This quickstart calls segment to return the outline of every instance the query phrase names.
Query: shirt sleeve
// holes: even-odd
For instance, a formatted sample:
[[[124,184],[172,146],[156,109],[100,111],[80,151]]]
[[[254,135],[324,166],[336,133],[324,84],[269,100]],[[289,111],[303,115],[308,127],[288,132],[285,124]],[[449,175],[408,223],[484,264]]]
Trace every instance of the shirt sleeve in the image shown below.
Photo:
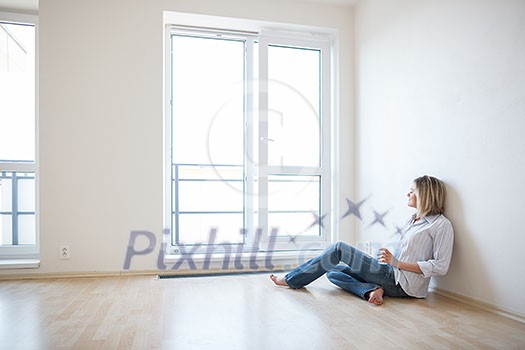
[[[438,276],[445,275],[448,271],[452,254],[453,242],[453,229],[451,224],[448,220],[435,228],[431,233],[433,244],[433,258],[429,260],[416,262],[418,265],[422,272],[424,277],[429,278],[433,276]]]

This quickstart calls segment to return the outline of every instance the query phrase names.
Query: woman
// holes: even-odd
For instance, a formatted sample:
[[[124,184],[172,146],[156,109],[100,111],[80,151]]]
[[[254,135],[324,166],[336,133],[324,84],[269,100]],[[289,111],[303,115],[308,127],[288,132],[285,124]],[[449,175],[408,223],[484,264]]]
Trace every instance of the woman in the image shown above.
[[[376,305],[383,305],[383,296],[426,298],[430,277],[444,275],[448,270],[452,253],[453,239],[453,229],[451,223],[443,214],[446,190],[444,183],[435,177],[422,176],[415,179],[408,194],[408,206],[416,208],[416,212],[406,224],[394,253],[385,248],[381,248],[378,260],[343,242],[335,243],[324,251],[321,255],[306,262],[282,277],[271,275],[270,277],[276,285],[287,286],[295,289],[304,287],[326,273],[330,281],[345,290],[361,297]]]

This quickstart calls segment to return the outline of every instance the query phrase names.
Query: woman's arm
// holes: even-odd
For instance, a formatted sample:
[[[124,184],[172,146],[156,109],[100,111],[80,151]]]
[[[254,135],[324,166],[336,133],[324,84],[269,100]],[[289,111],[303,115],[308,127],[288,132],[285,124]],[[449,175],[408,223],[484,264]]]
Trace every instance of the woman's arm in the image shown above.
[[[417,263],[410,263],[402,262],[398,262],[397,266],[395,266],[401,270],[404,270],[420,274],[424,274]]]
[[[424,274],[417,263],[412,263],[402,262],[396,259],[390,251],[386,248],[381,248],[378,260],[381,262],[387,263],[392,266],[397,267],[398,269],[416,273]]]

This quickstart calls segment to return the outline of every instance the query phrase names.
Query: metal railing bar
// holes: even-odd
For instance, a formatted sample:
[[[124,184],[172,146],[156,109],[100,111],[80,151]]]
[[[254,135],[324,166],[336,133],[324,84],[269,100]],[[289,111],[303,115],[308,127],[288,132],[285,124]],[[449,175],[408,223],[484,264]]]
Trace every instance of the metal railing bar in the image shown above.
[[[307,213],[317,213],[316,211],[308,210],[287,210],[278,211],[280,210],[273,211],[269,210],[268,213],[271,214],[284,214]]]
[[[242,182],[245,180],[241,179],[209,179],[195,178],[193,179],[190,178],[186,179],[180,179],[177,181],[182,182]]]
[[[8,160],[0,159],[0,163],[35,163],[35,161],[33,160]]]
[[[36,177],[32,176],[17,176],[17,179],[33,179]],[[12,179],[12,176],[6,176],[0,175],[0,179]]]
[[[35,215],[35,212],[30,212],[18,211],[18,215]],[[0,212],[0,215],[12,215],[12,212]]]
[[[242,214],[245,212],[241,211],[179,211],[178,214]],[[177,214],[177,212],[173,212],[173,214]]]
[[[172,166],[186,166],[191,167],[189,166],[198,167],[242,167],[245,165],[239,164],[241,165],[235,164],[209,164],[191,163],[172,163]]]
[[[17,176],[16,172],[13,172],[11,184],[12,188],[12,201],[11,205],[12,215],[12,245],[18,245],[18,183]]]
[[[175,229],[174,227],[175,237],[175,243],[179,242],[179,166],[175,166],[173,177],[172,186],[174,186],[174,190],[171,194],[175,196],[174,201],[175,201],[174,206],[174,211],[172,211],[172,216],[175,215],[174,219],[175,223]],[[173,226],[173,222],[172,220],[172,224]]]

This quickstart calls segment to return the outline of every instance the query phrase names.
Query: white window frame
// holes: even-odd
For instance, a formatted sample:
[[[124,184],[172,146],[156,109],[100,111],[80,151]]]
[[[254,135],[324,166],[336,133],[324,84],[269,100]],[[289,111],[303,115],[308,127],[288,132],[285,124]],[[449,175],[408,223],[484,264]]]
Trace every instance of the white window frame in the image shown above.
[[[298,32],[296,27],[284,25],[279,32],[279,25],[256,21],[240,20],[169,12],[165,14],[164,67],[165,71],[164,80],[165,91],[164,110],[164,157],[165,161],[164,174],[164,228],[172,227],[171,152],[171,91],[170,87],[171,73],[171,47],[170,36],[175,27],[192,29],[199,28],[203,31],[208,31],[212,28],[228,28],[210,30],[236,35],[245,35],[249,38],[256,34],[259,45],[259,74],[262,78],[265,73],[261,59],[261,44],[280,44],[300,47],[321,49],[322,55],[322,105],[320,113],[322,119],[321,152],[321,163],[319,168],[297,167],[265,167],[253,168],[245,161],[246,190],[259,185],[253,178],[272,174],[321,175],[321,187],[323,191],[321,198],[321,215],[328,214],[324,219],[321,237],[294,237],[295,247],[291,248],[289,237],[279,237],[275,243],[275,250],[318,250],[324,248],[338,237],[338,209],[333,194],[338,185],[333,175],[335,167],[333,160],[338,147],[334,147],[333,126],[332,120],[337,117],[333,114],[337,109],[332,107],[337,101],[333,93],[334,79],[334,47],[336,43],[336,33],[329,30],[325,32],[313,32],[305,27]],[[245,203],[245,216],[246,228],[253,231],[253,227],[255,207],[267,207],[267,202],[259,197],[258,203],[252,202],[247,198]],[[181,253],[177,246],[171,246],[171,236],[163,235],[167,255]],[[264,250],[268,242],[268,231],[273,228],[262,227],[260,250]],[[243,252],[248,252],[252,246],[255,232],[251,232],[245,244]],[[253,77],[252,65],[248,61],[246,75],[247,80]],[[246,128],[251,131],[253,120],[247,115]],[[246,50],[253,50],[253,40],[247,40]],[[247,141],[246,150],[246,158],[253,149]],[[245,102],[249,111],[253,102],[248,97]],[[259,220],[265,220],[266,213],[259,211]],[[259,145],[259,157],[264,154]],[[259,110],[264,110],[264,106],[259,106]],[[265,28],[272,28],[271,32]],[[200,250],[195,253],[204,253]]]
[[[39,190],[38,161],[39,157],[38,144],[39,116],[38,118],[39,92],[38,84],[39,68],[39,53],[38,16],[30,14],[7,12],[0,11],[0,21],[3,22],[17,24],[25,24],[34,25],[35,29],[35,163],[15,162],[0,162],[0,171],[27,172],[34,173],[35,177],[35,245],[4,246],[0,246],[0,260],[36,259],[39,258],[40,245],[39,224]]]

